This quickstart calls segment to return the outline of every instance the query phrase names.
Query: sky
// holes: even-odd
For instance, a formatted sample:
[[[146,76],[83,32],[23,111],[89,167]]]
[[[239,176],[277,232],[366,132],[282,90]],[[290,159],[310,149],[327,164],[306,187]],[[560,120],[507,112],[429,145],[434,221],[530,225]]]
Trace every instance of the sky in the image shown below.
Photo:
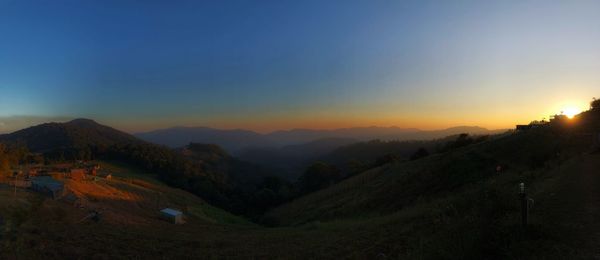
[[[593,97],[600,97],[600,1],[405,1],[369,0],[311,1],[263,0],[165,1],[25,0],[0,0],[0,133],[47,121],[61,121],[84,116],[131,133],[173,126],[208,126],[220,128],[244,128],[262,132],[294,128],[332,128],[362,126],[392,126],[437,129],[462,125],[476,125],[492,129],[508,128],[570,109],[585,110]]]

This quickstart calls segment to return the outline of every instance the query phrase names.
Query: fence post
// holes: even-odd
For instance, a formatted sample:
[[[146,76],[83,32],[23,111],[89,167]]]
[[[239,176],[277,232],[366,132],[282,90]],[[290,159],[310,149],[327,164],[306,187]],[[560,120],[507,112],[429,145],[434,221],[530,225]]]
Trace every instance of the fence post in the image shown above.
[[[528,225],[528,211],[529,207],[528,206],[528,202],[527,195],[525,191],[525,185],[524,183],[520,183],[520,190],[519,194],[521,202],[521,213],[522,217],[521,222],[522,222],[522,226],[525,227]]]

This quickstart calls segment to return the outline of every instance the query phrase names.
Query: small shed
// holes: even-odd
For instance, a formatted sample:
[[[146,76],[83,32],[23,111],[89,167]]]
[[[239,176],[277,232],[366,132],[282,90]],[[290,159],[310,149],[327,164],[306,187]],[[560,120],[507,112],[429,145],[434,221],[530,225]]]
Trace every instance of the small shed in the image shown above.
[[[183,213],[180,211],[173,209],[169,208],[165,208],[160,211],[161,213],[161,218],[165,219],[174,224],[183,224]]]
[[[31,183],[31,189],[38,192],[46,194],[50,196],[54,199],[61,198],[64,194],[64,186],[62,182],[56,180],[49,176],[41,176],[32,178]]]

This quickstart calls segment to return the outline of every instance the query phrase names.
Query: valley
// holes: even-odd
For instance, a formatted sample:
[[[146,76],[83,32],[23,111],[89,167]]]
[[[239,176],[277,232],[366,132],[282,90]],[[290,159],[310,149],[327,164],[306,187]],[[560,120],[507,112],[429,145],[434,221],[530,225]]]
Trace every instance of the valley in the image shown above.
[[[1,258],[76,258],[89,257],[102,259],[147,257],[174,258],[200,254],[199,258],[337,258],[341,257],[359,259],[385,257],[415,259],[437,259],[447,255],[463,258],[508,258],[517,255],[524,258],[551,258],[556,251],[576,257],[588,257],[596,254],[592,230],[598,230],[592,220],[596,212],[595,170],[600,160],[589,135],[580,135],[558,125],[520,132],[510,132],[417,159],[389,161],[319,190],[295,198],[272,207],[254,222],[221,209],[197,195],[166,184],[157,173],[123,161],[97,160],[99,167],[98,176],[112,175],[111,179],[94,177],[81,180],[62,179],[68,195],[55,200],[46,195],[18,187],[15,197],[13,187],[4,184],[0,189],[2,227]],[[521,225],[516,189],[521,181],[526,184],[528,193],[535,201],[529,226],[524,229]],[[159,210],[167,207],[183,211],[185,224],[175,225],[160,218]],[[186,152],[192,158],[207,160],[204,154],[195,154],[201,146],[190,146]],[[581,115],[582,127],[588,127],[596,114],[588,113]],[[93,211],[101,213],[97,221],[85,217]],[[450,141],[452,147],[459,141]]]

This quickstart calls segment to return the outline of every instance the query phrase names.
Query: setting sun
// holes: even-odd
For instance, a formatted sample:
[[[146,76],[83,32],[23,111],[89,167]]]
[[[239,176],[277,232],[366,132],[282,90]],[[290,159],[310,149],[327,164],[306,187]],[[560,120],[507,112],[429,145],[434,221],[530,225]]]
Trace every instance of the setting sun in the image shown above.
[[[562,113],[568,117],[569,118],[573,118],[573,117],[581,112],[579,109],[572,107],[567,107],[562,110]]]

